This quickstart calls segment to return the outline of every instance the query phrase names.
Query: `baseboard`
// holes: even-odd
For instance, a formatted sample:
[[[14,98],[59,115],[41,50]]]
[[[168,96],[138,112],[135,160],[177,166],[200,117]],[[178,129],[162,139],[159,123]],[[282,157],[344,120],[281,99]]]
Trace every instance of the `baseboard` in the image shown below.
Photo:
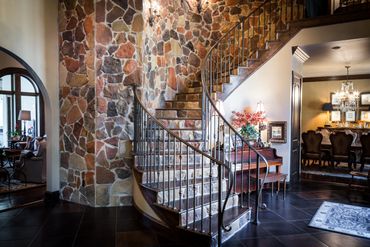
[[[51,192],[52,191],[46,191],[45,194],[44,199],[44,203],[47,204],[54,204],[58,202],[59,202],[60,198],[59,199],[60,193],[59,191],[55,191]]]

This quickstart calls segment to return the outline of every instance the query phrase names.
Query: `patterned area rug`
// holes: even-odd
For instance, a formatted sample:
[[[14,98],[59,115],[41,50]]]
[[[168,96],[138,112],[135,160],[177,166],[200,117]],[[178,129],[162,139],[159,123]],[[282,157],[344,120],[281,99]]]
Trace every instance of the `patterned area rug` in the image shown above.
[[[12,182],[10,186],[10,192],[20,191],[21,190],[28,189],[32,188],[45,186],[45,184],[41,184],[29,183],[26,184],[22,183],[16,183]],[[0,194],[4,193],[8,193],[9,192],[8,187],[8,185],[3,183],[0,183]]]
[[[370,208],[348,205],[347,204],[335,203],[325,201],[320,207],[314,216],[309,224],[309,226],[313,227],[346,234],[358,236],[366,238],[370,238]]]

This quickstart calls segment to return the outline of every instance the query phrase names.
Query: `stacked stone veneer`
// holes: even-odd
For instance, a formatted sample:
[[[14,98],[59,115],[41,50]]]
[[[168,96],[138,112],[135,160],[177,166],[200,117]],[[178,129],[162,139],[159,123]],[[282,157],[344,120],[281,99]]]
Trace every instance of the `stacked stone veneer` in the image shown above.
[[[155,21],[153,26],[145,24],[144,41],[144,57],[143,64],[145,73],[144,96],[144,101],[149,109],[153,109],[164,106],[164,100],[172,100],[176,92],[183,91],[189,83],[200,80],[200,67],[202,62],[211,46],[233,25],[238,22],[242,16],[247,16],[252,10],[263,2],[261,1],[229,0],[223,1],[211,0],[203,4],[201,13],[198,13],[196,6],[198,1],[194,0],[183,1],[179,0],[172,1],[164,0],[157,0],[160,6],[159,17]],[[149,15],[147,7],[144,13]]]
[[[188,0],[189,5],[181,0],[158,0],[160,7],[159,16],[151,27],[148,22],[149,0],[120,0],[59,0],[60,95],[61,198],[67,200],[93,206],[110,206],[130,204],[132,199],[131,193],[132,187],[131,178],[133,126],[133,93],[130,85],[143,85],[142,99],[151,111],[164,105],[164,101],[172,99],[176,93],[182,91],[192,82],[200,79],[200,65],[210,48],[241,16],[245,16],[262,1],[229,0],[223,1],[211,0],[203,4],[202,12],[198,14],[195,0]]]
[[[131,204],[131,165],[132,161],[131,148],[131,141],[133,137],[133,94],[128,85],[141,83],[141,33],[144,25],[141,1],[104,0],[100,1],[88,0],[60,0],[59,7],[60,73],[60,117],[61,177],[61,195],[62,199],[93,206],[110,206]]]

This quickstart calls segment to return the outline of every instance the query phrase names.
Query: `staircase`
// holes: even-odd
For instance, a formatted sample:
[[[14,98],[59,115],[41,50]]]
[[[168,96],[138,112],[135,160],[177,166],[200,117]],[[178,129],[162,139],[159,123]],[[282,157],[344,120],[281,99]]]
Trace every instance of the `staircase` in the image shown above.
[[[217,109],[215,101],[224,99],[248,77],[269,59],[292,37],[298,32],[299,28],[291,24],[304,17],[304,8],[297,0],[270,0],[264,2],[225,34],[209,51],[202,65],[202,81],[189,82],[186,91],[177,93],[173,100],[165,102],[165,107],[155,110],[155,116],[151,115],[142,103],[135,89],[135,162],[134,173],[136,182],[145,202],[143,208],[147,209],[145,213],[155,221],[177,232],[190,236],[206,246],[219,246],[248,223],[252,221],[258,225],[258,211],[260,203],[261,185],[251,180],[251,170],[245,169],[253,163],[257,167],[255,171],[258,179],[262,163],[268,168],[268,161],[254,149],[230,124]],[[246,158],[242,156],[238,161],[236,154],[242,149],[249,152]],[[242,186],[237,188],[236,183]],[[136,204],[141,203],[137,199]]]

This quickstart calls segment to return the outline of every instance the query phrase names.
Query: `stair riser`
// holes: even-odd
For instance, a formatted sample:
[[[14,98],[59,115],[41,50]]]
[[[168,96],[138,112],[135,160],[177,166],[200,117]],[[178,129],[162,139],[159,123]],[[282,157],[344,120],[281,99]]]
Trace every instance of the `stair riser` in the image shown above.
[[[167,152],[169,151],[173,152],[176,151],[176,153],[180,153],[180,149],[181,143],[177,142],[176,141],[176,146],[171,140],[171,143],[165,142],[166,143],[160,142],[153,145],[152,144],[152,148],[156,149],[158,151],[162,152],[163,150]],[[188,145],[189,144],[194,147],[202,150],[204,146],[204,143],[200,141],[199,142],[193,141],[188,141]],[[181,150],[182,148],[182,154],[186,154],[186,150],[185,145],[182,145]]]
[[[190,199],[196,197],[201,196],[202,189],[202,185],[200,184],[195,184],[195,190],[193,186],[189,184],[188,188],[185,186],[181,188],[181,197],[180,194],[180,188],[174,188],[176,189],[171,188],[168,190],[163,190],[158,192],[157,197],[157,203],[160,204],[164,204],[176,200],[189,198]],[[203,184],[203,195],[209,195],[211,191],[212,194],[217,193],[218,193],[218,182],[213,181],[212,183],[206,183]],[[222,192],[226,192],[226,180],[222,180]],[[212,184],[212,188],[209,187]],[[187,193],[189,193],[189,196],[187,196]]]
[[[188,172],[185,169],[173,171],[173,169],[167,170],[164,171],[159,168],[161,167],[156,167],[156,171],[153,171],[149,173],[144,171],[143,176],[143,180],[147,183],[174,181],[174,180],[179,181],[180,181],[180,175],[181,177],[181,181],[190,180],[194,179],[194,170],[195,172],[195,178],[209,178],[209,177],[211,173],[212,177],[217,177],[217,168],[214,164],[212,168],[206,167],[204,167],[203,172],[203,177],[202,174],[202,169],[189,169]]]
[[[197,118],[201,118],[202,114],[201,110],[180,110],[162,109],[157,109],[156,112],[156,117],[161,118],[170,118],[183,117],[187,117],[191,118],[195,117]]]
[[[174,108],[193,109],[197,109],[201,108],[201,103],[200,101],[196,102],[192,101],[187,102],[179,101],[168,101],[166,102],[165,103],[165,108]]]
[[[202,87],[202,82],[200,81],[194,81],[192,82],[187,82],[187,86],[190,87]]]
[[[202,127],[202,121],[200,120],[161,120],[161,121],[166,127],[171,129],[176,128],[198,128],[198,129]]]
[[[176,100],[179,101],[201,101],[202,99],[202,94],[177,94],[176,96]]]
[[[185,130],[172,130],[172,133],[181,138],[185,140],[201,141],[202,139],[202,131],[200,130],[189,130],[183,129]],[[169,137],[167,133],[163,133],[163,131],[158,131],[154,129],[147,129],[146,131],[146,135],[147,139],[154,141],[160,140],[158,141],[163,143],[163,139],[166,141],[170,140],[171,143],[175,139],[171,136]],[[164,135],[165,138],[163,138],[163,135]]]
[[[188,87],[186,90],[187,93],[202,93],[202,87]]]
[[[231,230],[229,232],[223,231],[222,234],[222,242],[224,243],[238,232],[251,221],[251,210],[249,210],[242,215],[229,226],[231,226]]]
[[[195,210],[195,221],[194,218],[194,210],[189,208],[188,212],[188,216],[186,215],[186,211],[183,211],[180,215],[180,220],[181,218],[180,224],[181,226],[185,226],[199,220],[208,218],[210,210],[211,210],[211,215],[216,215],[218,212],[218,202],[216,201],[212,201],[211,205],[211,209],[209,203],[210,202],[204,202],[206,205],[199,207],[198,206]],[[229,198],[226,205],[225,210],[226,210],[233,207],[238,206],[239,202],[237,194]],[[222,206],[224,202],[224,200],[223,199],[222,202]],[[202,207],[203,209],[203,216],[202,213]]]
[[[169,163],[171,165],[184,165],[182,166],[189,164],[189,166],[191,166],[195,164],[202,164],[202,159],[201,155],[197,154],[194,156],[193,154],[189,154],[188,163],[187,160],[187,155],[185,154],[181,155],[181,158],[179,154],[175,156],[171,154],[169,157],[167,155],[159,154],[156,155],[152,154],[148,154],[143,157],[147,160],[147,161],[153,164],[155,164],[159,166],[166,165]],[[203,164],[209,164],[210,162],[211,161],[207,158],[203,158]],[[139,159],[140,161],[140,157],[138,157]]]

